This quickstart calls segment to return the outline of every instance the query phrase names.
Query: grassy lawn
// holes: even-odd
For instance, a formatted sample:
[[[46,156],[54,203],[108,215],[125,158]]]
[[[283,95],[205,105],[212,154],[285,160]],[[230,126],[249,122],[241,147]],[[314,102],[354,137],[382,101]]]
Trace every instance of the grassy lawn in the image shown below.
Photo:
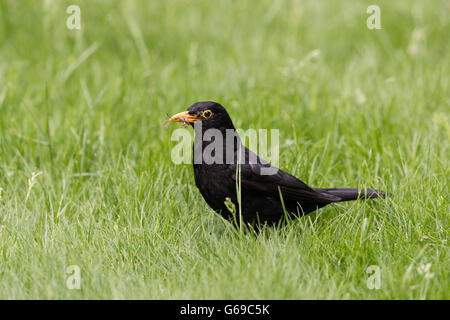
[[[448,1],[186,1],[49,1],[1,0],[0,11],[0,299],[112,299],[239,298],[290,299],[450,299],[449,219],[450,59],[450,5]],[[278,228],[265,228],[259,236],[237,231],[209,208],[196,188],[191,165],[175,165],[171,159],[171,135],[176,125],[163,129],[167,116],[184,110],[199,99],[222,102],[239,128],[280,129],[280,167],[315,187],[374,187],[391,193],[390,198],[332,205]],[[66,7],[76,3],[81,9],[81,31],[66,28]],[[381,30],[368,30],[366,8],[373,3],[381,7]],[[69,290],[67,266],[78,265],[81,278],[80,289]],[[379,289],[369,289],[372,265],[380,277]]]

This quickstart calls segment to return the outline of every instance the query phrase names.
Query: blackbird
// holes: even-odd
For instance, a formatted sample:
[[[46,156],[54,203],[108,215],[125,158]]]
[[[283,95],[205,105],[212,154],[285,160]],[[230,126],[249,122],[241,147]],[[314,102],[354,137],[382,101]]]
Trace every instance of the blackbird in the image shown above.
[[[187,111],[176,114],[168,120],[167,125],[173,121],[192,125],[195,131],[193,159],[193,164],[195,183],[207,204],[214,210],[225,218],[233,221],[239,224],[241,218],[244,223],[261,225],[265,223],[274,225],[287,217],[299,217],[332,203],[354,200],[361,198],[373,198],[384,197],[384,192],[372,189],[360,190],[356,188],[312,188],[294,176],[275,167],[263,160],[243,145],[230,117],[224,107],[218,103],[209,101],[195,103],[189,107]],[[204,153],[208,148],[213,149],[208,156]],[[232,134],[232,139],[227,138]],[[210,147],[214,143],[215,148]]]

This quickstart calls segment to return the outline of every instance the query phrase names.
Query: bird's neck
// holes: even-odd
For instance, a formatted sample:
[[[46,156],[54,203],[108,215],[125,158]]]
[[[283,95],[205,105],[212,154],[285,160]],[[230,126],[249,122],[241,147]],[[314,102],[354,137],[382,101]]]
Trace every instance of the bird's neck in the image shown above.
[[[233,128],[223,128],[217,129],[211,129],[195,130],[195,134],[193,150],[194,164],[232,164],[236,163],[236,158],[239,152],[243,147],[237,131]]]

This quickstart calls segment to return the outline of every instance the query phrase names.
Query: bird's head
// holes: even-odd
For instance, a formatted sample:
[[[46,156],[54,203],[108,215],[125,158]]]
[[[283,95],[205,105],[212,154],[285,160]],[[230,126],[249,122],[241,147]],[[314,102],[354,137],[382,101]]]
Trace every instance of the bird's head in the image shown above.
[[[225,130],[226,129],[234,129],[233,123],[226,110],[223,106],[216,102],[208,101],[201,102],[197,102],[190,106],[187,111],[178,113],[174,115],[168,120],[167,125],[171,122],[182,122],[186,125],[187,124],[195,125],[193,124],[197,122],[201,122],[202,126],[202,130],[213,129]]]

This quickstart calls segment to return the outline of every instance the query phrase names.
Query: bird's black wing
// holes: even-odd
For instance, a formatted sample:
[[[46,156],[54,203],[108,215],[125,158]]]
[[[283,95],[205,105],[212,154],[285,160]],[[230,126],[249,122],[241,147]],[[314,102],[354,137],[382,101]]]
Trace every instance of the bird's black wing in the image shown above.
[[[261,194],[261,196],[268,196],[278,198],[280,197],[280,190],[284,200],[288,200],[297,201],[301,203],[327,203],[339,201],[339,197],[329,194],[316,191],[297,178],[282,170],[272,166],[268,163],[258,157],[257,163],[251,164],[245,163],[240,165],[240,182],[242,188]],[[235,182],[239,177],[239,171],[236,170],[236,166],[232,166],[236,172],[232,175]]]

